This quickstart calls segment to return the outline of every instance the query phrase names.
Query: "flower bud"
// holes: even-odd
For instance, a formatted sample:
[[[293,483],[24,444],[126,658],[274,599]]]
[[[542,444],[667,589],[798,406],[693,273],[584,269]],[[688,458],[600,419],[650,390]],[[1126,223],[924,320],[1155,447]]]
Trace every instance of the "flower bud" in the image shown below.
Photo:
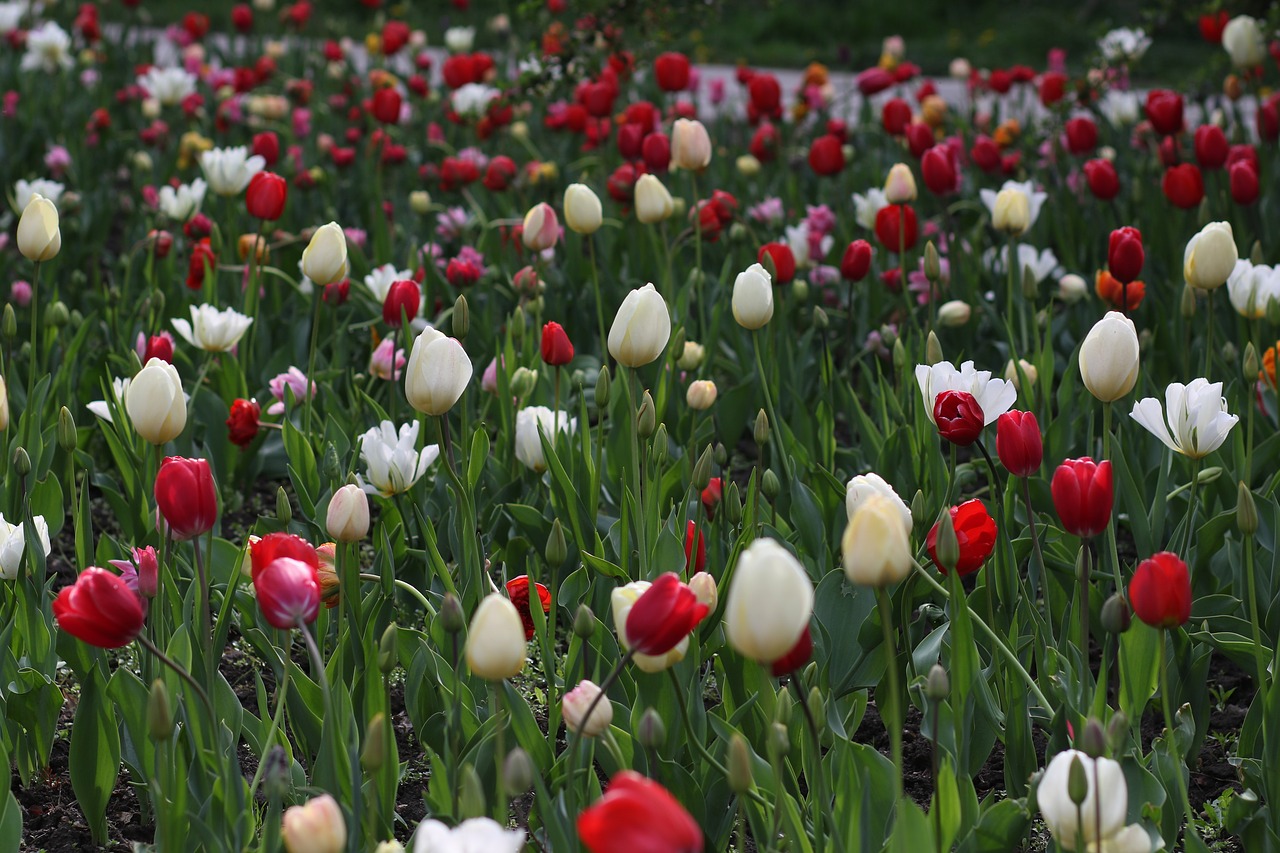
[[[763,408],[759,410],[754,424],[753,435],[755,441],[758,446],[763,447],[768,443],[770,436],[770,426],[768,417]]]
[[[576,687],[564,694],[562,701],[562,710],[567,729],[586,737],[596,737],[607,731],[612,723],[613,707],[607,696],[602,696],[600,687],[590,680],[582,680]]]
[[[1101,613],[1101,622],[1103,629],[1109,633],[1117,635],[1123,634],[1129,629],[1131,622],[1131,612],[1128,604],[1123,594],[1114,592],[1104,603]]]
[[[19,446],[13,452],[11,461],[14,473],[23,478],[31,472],[31,463],[30,458],[27,452],[23,447]]]
[[[415,339],[407,366],[404,372],[406,397],[413,408],[426,415],[445,415],[456,403],[470,382],[473,371],[471,361],[459,340],[447,336],[428,326]]]
[[[59,253],[61,246],[61,239],[58,210],[53,202],[38,193],[34,193],[21,214],[17,230],[17,245],[21,254],[30,261],[37,263],[50,260]]]
[[[774,310],[772,288],[773,275],[763,264],[753,264],[737,276],[734,283],[731,302],[734,317],[738,324],[749,330],[759,330],[771,320]],[[767,263],[772,264],[772,255],[766,252],[763,257]]]
[[[654,400],[647,389],[643,395],[637,415],[636,426],[641,437],[648,438],[652,436],[656,429],[656,414]]]
[[[933,702],[942,702],[948,698],[950,686],[947,671],[939,664],[935,663],[931,668],[927,677],[925,691],[927,698]]]
[[[701,344],[691,341],[684,341],[679,350],[680,354],[676,362],[679,369],[687,371],[697,370],[703,363],[705,359],[705,349]],[[680,337],[685,333],[681,329]]]
[[[320,288],[342,281],[348,274],[348,262],[346,236],[341,227],[334,221],[316,229],[303,253],[300,266],[302,273]]]
[[[522,399],[528,396],[536,386],[538,378],[538,371],[523,366],[516,369],[511,376],[509,384],[510,391],[518,398]]]
[[[938,321],[940,325],[952,328],[960,327],[966,325],[971,317],[971,307],[962,300],[951,300],[942,304],[938,310]]]
[[[1257,351],[1252,342],[1248,342],[1245,349],[1242,363],[1243,377],[1247,384],[1255,382],[1260,371],[1260,365]]]
[[[661,716],[655,708],[649,706],[642,715],[637,728],[637,738],[644,748],[653,750],[662,746],[666,738],[665,726]]]
[[[1113,402],[1129,393],[1136,383],[1139,369],[1140,351],[1136,330],[1132,321],[1119,312],[1112,311],[1094,325],[1080,346],[1078,361],[1082,382],[1093,396],[1103,402]]]
[[[653,436],[652,445],[652,461],[659,466],[666,462],[669,457],[669,450],[670,442],[667,429],[665,423],[659,424]]]
[[[460,294],[455,301],[452,314],[452,327],[453,337],[459,340],[465,339],[469,331],[469,308],[466,296]]]
[[[815,685],[810,690],[807,699],[807,703],[810,714],[819,730],[823,727],[827,719],[826,712],[825,700],[819,687]]]
[[[706,605],[709,613],[714,613],[718,604],[718,587],[714,578],[708,572],[698,571],[691,577],[688,584],[699,603]]]
[[[1033,387],[1038,379],[1038,370],[1034,365],[1024,359],[1018,359],[1017,365],[1011,358],[1007,364],[1004,373],[1004,378],[1013,384],[1016,390],[1022,391],[1022,378],[1025,377],[1029,387]]]
[[[1096,758],[1105,755],[1106,745],[1106,737],[1102,725],[1096,717],[1090,716],[1087,720],[1078,742],[1078,748],[1089,757]]]
[[[45,316],[45,322],[50,328],[59,329],[64,327],[70,322],[70,314],[65,302],[59,300],[52,304]]]
[[[641,367],[657,359],[666,347],[671,333],[670,314],[665,301],[651,283],[628,293],[618,310],[608,334],[608,348],[611,355],[622,365],[633,368]]]
[[[507,754],[503,767],[504,789],[509,795],[518,796],[528,792],[533,786],[535,769],[529,756],[525,750],[517,746]]]
[[[525,664],[526,638],[520,614],[510,599],[498,593],[491,593],[482,600],[472,619],[466,645],[466,659],[469,668],[474,675],[489,681],[499,681],[513,677],[523,669]]]
[[[305,805],[290,807],[283,815],[281,837],[288,853],[341,853],[347,847],[347,831],[342,811],[332,796],[325,794],[309,800]]]
[[[1031,219],[1029,197],[1023,190],[1010,188],[1001,190],[996,196],[992,218],[992,225],[995,229],[1016,237],[1021,235],[1029,228]]]
[[[781,486],[777,474],[771,469],[766,469],[761,480],[761,491],[765,498],[771,502],[775,501],[780,493]]]
[[[675,121],[671,136],[671,163],[682,169],[693,171],[700,171],[708,165],[712,156],[712,148],[708,133],[702,123],[696,120],[680,118]]]
[[[700,492],[706,488],[710,481],[712,464],[712,449],[709,444],[703,451],[694,465],[691,478],[691,484]]]
[[[813,310],[812,321],[814,328],[821,332],[829,329],[830,321],[827,312],[820,306],[815,306]]]
[[[438,616],[444,630],[450,634],[456,634],[462,631],[466,625],[460,601],[454,593],[445,593]]]
[[[74,451],[78,444],[78,439],[74,419],[69,409],[64,406],[60,408],[57,430],[57,438],[59,445],[64,451],[69,453]],[[8,413],[7,398],[2,378],[0,381],[0,397],[5,397],[0,402],[0,406],[4,411],[4,419],[7,425]]]
[[[944,360],[944,354],[939,340],[935,332],[931,330],[929,333],[926,344],[926,363],[931,366],[938,364]],[[897,343],[901,344],[901,338]]]
[[[917,197],[917,186],[913,175],[909,167],[903,163],[896,163],[889,171],[884,188],[884,194],[887,201],[890,205],[898,205],[905,204],[915,201]]]
[[[634,192],[635,211],[637,220],[645,224],[654,224],[669,218],[674,212],[674,202],[668,190],[656,176],[647,172],[636,181]]]
[[[394,622],[390,622],[384,630],[379,641],[378,660],[379,670],[385,675],[393,671],[398,663],[398,625]]]
[[[931,240],[926,243],[924,254],[923,271],[928,281],[935,283],[939,281],[941,277],[941,273],[940,258],[934,242]]]
[[[1184,254],[1184,277],[1187,284],[1194,288],[1211,291],[1225,284],[1235,268],[1238,254],[1230,222],[1214,222],[1207,225],[1188,242]]]
[[[1119,754],[1124,751],[1123,747],[1129,735],[1129,721],[1127,715],[1122,711],[1116,710],[1107,724],[1107,743],[1110,750],[1113,754]]]
[[[1254,497],[1251,491],[1243,481],[1238,484],[1238,491],[1236,513],[1236,520],[1239,531],[1246,536],[1250,537],[1256,534],[1259,527],[1259,517]]]
[[[713,459],[716,465],[723,467],[727,464],[728,456],[727,450],[722,442],[716,442],[713,451]]]
[[[372,774],[376,773],[384,766],[387,756],[386,717],[384,712],[378,712],[371,717],[368,723],[363,747],[360,754],[360,765],[368,773]]]
[[[596,629],[597,621],[591,608],[587,604],[583,603],[578,606],[575,614],[575,618],[573,624],[573,629],[575,636],[585,640],[593,636]]]
[[[415,214],[424,215],[429,211],[432,199],[429,193],[424,190],[417,190],[411,192],[409,196],[410,207]]]
[[[722,499],[722,504],[727,521],[732,525],[738,525],[742,519],[743,507],[738,487],[736,482],[731,482],[729,486],[724,492]]]
[[[600,368],[597,378],[594,394],[594,399],[597,410],[602,412],[607,409],[611,387],[611,379],[610,372],[607,365]]]
[[[1068,795],[1072,803],[1078,807],[1083,804],[1088,795],[1089,785],[1084,765],[1079,756],[1074,755],[1069,766],[1068,783]]]
[[[922,490],[918,489],[913,498],[910,507],[910,528],[924,525],[926,510],[925,498]]]
[[[952,517],[950,511],[942,511],[938,524],[938,532],[936,542],[937,563],[944,573],[948,573],[958,565],[960,555],[958,539],[955,531]]]
[[[336,490],[330,500],[326,516],[326,528],[330,537],[339,542],[354,542],[361,541],[367,536],[370,524],[370,513],[367,495],[359,486],[348,484]]]
[[[745,739],[740,733],[735,731],[730,739],[727,766],[729,787],[735,794],[742,795],[752,788],[753,782],[750,753],[748,745]]]
[[[544,547],[544,557],[548,565],[553,568],[557,568],[563,564],[568,555],[568,549],[563,527],[557,518],[553,520],[552,527]]]
[[[275,512],[277,520],[287,526],[292,520],[292,508],[287,494],[282,486],[278,486],[276,496],[276,507]]]
[[[158,742],[167,742],[172,735],[174,728],[174,722],[168,692],[163,679],[156,679],[152,685],[148,701],[147,712],[147,723],[149,733],[152,739]]]
[[[770,727],[767,745],[771,763],[780,762],[790,751],[790,739],[788,729],[785,725],[775,722]]]
[[[787,727],[791,721],[794,701],[789,690],[785,686],[780,688],[776,697],[774,711],[774,722]]]
[[[15,338],[17,334],[17,328],[16,313],[13,307],[12,303],[6,303],[4,309],[3,318],[0,322],[0,332],[6,340],[11,340]]]
[[[151,358],[147,364],[132,380],[125,395],[125,408],[135,429],[148,443],[159,446],[177,437],[186,426],[187,408],[180,378],[174,366],[157,358]]]

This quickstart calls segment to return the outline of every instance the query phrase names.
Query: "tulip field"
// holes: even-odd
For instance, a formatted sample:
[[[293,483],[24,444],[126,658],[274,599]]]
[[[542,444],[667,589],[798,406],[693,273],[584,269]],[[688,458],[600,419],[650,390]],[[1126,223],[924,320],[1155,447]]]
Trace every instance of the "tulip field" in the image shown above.
[[[0,798],[0,851],[260,851],[264,853],[1028,852],[1280,851],[1280,294],[1280,93],[1280,7],[1260,19],[1212,4],[1096,32],[1095,48],[1004,67],[915,65],[910,33],[872,32],[878,62],[787,70],[700,66],[654,35],[646,5],[548,0],[504,11],[351,2],[339,33],[312,1],[203,4],[0,2],[0,272],[0,751],[12,781]],[[1143,73],[1145,51],[1169,31],[1202,41],[1201,88],[1183,92]]]

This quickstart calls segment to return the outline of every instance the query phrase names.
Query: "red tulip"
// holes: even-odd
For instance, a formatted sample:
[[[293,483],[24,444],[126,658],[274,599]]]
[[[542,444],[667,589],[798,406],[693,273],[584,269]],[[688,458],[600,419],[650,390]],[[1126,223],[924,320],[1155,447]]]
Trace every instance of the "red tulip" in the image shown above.
[[[776,127],[768,122],[763,122],[755,131],[749,146],[750,153],[763,163],[771,161],[776,158],[780,144],[780,135]]]
[[[878,67],[873,67],[860,72],[856,78],[856,83],[860,92],[863,96],[871,96],[891,87],[895,82],[894,76],[889,72]]]
[[[378,121],[384,124],[393,125],[399,122],[402,106],[402,97],[397,89],[393,86],[385,86],[376,90],[373,95],[371,112]]]
[[[1249,161],[1243,160],[1232,164],[1229,168],[1229,179],[1231,196],[1236,203],[1242,206],[1249,206],[1256,202],[1259,196],[1259,181],[1256,169]]]
[[[666,134],[659,132],[649,133],[644,139],[641,148],[642,158],[648,171],[656,173],[667,172],[671,159],[671,152],[670,139]]]
[[[301,562],[317,570],[321,564],[315,547],[297,535],[284,532],[274,532],[260,538],[251,538],[249,547],[251,564],[251,579],[256,582],[259,575],[268,565],[281,558],[287,558]]]
[[[469,83],[478,82],[477,66],[472,55],[464,54],[455,54],[448,57],[443,64],[441,70],[443,79],[447,87],[451,89],[457,89]]]
[[[142,602],[122,578],[103,568],[91,567],[84,570],[72,585],[61,589],[51,608],[59,628],[86,643],[101,648],[118,648],[128,644],[139,635],[144,625],[145,615]]]
[[[172,365],[174,351],[172,338],[166,332],[159,335],[149,336],[141,362],[144,366],[151,358],[158,358]]]
[[[794,278],[796,271],[796,262],[791,248],[784,243],[770,242],[761,247],[758,252],[757,261],[768,268],[769,264],[765,264],[765,257],[769,258],[773,267],[773,284],[780,285],[790,283]]]
[[[245,33],[252,29],[254,17],[252,7],[245,3],[239,3],[232,8],[231,13],[231,17],[234,28],[241,33]]]
[[[842,144],[839,138],[829,133],[815,138],[811,145],[808,158],[809,165],[814,172],[821,176],[831,176],[841,172],[845,164]]]
[[[160,513],[166,523],[173,538],[180,541],[194,538],[211,530],[217,518],[217,494],[210,466],[207,460],[178,457],[168,457],[163,460],[154,482],[154,496]]]
[[[1207,170],[1221,168],[1226,162],[1229,151],[1229,144],[1225,134],[1220,127],[1210,124],[1198,126],[1194,135],[1194,150],[1196,159],[1202,169]]]
[[[1137,309],[1141,304],[1145,296],[1145,285],[1140,279],[1124,285],[1106,270],[1098,270],[1095,277],[1095,289],[1099,297],[1117,310],[1131,312]]]
[[[287,181],[279,175],[264,170],[254,175],[247,186],[245,200],[249,214],[254,218],[269,221],[278,220],[283,212],[287,194]]]
[[[631,163],[622,163],[609,177],[606,182],[606,188],[611,198],[621,204],[628,205],[633,201],[635,184],[639,178],[636,169]],[[628,125],[624,127],[634,127],[634,125]]]
[[[1109,239],[1108,260],[1108,268],[1111,275],[1122,284],[1128,284],[1136,280],[1141,273],[1144,264],[1145,256],[1141,233],[1138,229],[1126,226],[1112,231]]]
[[[853,282],[861,281],[869,273],[872,257],[872,247],[866,240],[858,239],[849,243],[843,254],[840,266],[841,275],[845,280]]]
[[[416,317],[420,306],[421,292],[417,282],[410,280],[396,280],[390,287],[384,300],[382,314],[384,323],[392,328],[400,328],[402,321],[402,315],[410,319]]]
[[[748,86],[748,92],[751,106],[757,115],[780,119],[782,113],[781,102],[781,87],[776,77],[772,74],[758,73],[753,75]]]
[[[384,24],[381,35],[381,49],[384,56],[392,56],[399,52],[410,40],[411,32],[409,27],[404,21],[396,20],[389,20]]]
[[[947,146],[934,146],[924,152],[921,162],[921,171],[923,183],[934,195],[945,196],[954,193],[959,187],[959,175],[956,167],[954,150]]]
[[[686,574],[691,575],[703,571],[706,563],[706,543],[701,531],[693,520],[688,520],[686,526],[686,532],[684,545],[686,560]]]
[[[617,132],[616,144],[620,155],[626,160],[633,160],[640,159],[642,155],[642,146],[646,133],[646,129],[637,124],[627,124],[620,125]]]
[[[693,591],[672,572],[667,572],[659,577],[634,603],[627,617],[624,629],[629,645],[635,652],[652,656],[664,655],[688,635],[707,614],[708,607],[698,601]]]
[[[689,85],[691,68],[690,61],[684,54],[676,52],[667,52],[658,56],[654,61],[654,75],[659,87],[666,92],[678,92],[687,89]]]
[[[1256,111],[1256,126],[1259,138],[1267,142],[1275,142],[1280,136],[1280,106],[1275,98],[1269,98],[1259,105]]]
[[[262,568],[254,577],[253,585],[260,609],[267,623],[278,629],[288,630],[314,621],[318,613],[321,597],[318,575],[316,567],[300,560],[289,557],[279,557]]]
[[[1230,19],[1230,13],[1224,9],[1216,13],[1204,14],[1200,16],[1198,22],[1200,34],[1205,41],[1214,44],[1221,44],[1224,30]]]
[[[970,157],[981,170],[988,173],[996,171],[1001,165],[1000,151],[994,140],[987,136],[983,135],[977,137],[970,151]]]
[[[1088,161],[1084,164],[1083,169],[1090,191],[1099,200],[1108,201],[1114,198],[1119,194],[1120,188],[1119,179],[1114,166],[1109,160],[1099,158]]]
[[[700,495],[700,499],[709,521],[714,519],[715,512],[722,498],[723,480],[719,477],[714,477],[709,480],[708,484],[702,491]]]
[[[949,390],[941,393],[935,398],[933,412],[939,436],[959,446],[970,446],[981,436],[984,425],[984,413],[974,396],[968,392]]]
[[[926,124],[922,122],[912,122],[907,127],[905,133],[910,153],[917,158],[921,158],[925,152],[935,147],[936,141],[933,130]]]
[[[252,142],[252,154],[262,156],[267,167],[272,167],[278,162],[280,151],[280,145],[278,135],[273,131],[265,131],[254,135]]]
[[[918,235],[917,217],[913,208],[908,205],[887,205],[878,211],[875,222],[875,233],[882,246],[890,252],[897,253],[901,250],[910,250],[915,245]]]
[[[575,350],[563,327],[555,321],[550,321],[545,324],[542,331],[541,344],[541,357],[545,364],[558,367],[569,364],[574,357]]]
[[[1081,116],[1069,120],[1065,126],[1065,132],[1068,150],[1074,155],[1083,155],[1093,151],[1097,144],[1098,138],[1098,127],[1091,118]]]
[[[214,270],[217,265],[217,259],[210,243],[209,238],[205,237],[194,243],[189,263],[186,285],[189,289],[199,291],[203,286],[207,269]]]
[[[704,846],[702,831],[692,817],[668,791],[659,784],[631,770],[622,770],[613,777],[605,794],[577,817],[578,836],[590,853],[702,853]]]
[[[811,632],[809,626],[806,624],[800,637],[793,648],[782,657],[772,662],[770,667],[772,676],[778,678],[790,674],[807,663],[812,655],[813,647]]]
[[[1179,94],[1170,90],[1156,89],[1148,93],[1146,101],[1146,114],[1153,127],[1159,134],[1168,135],[1179,133],[1183,128],[1183,99]]]
[[[1009,92],[1014,81],[1013,77],[1008,71],[1001,69],[993,69],[988,76],[987,84],[991,90],[998,94],[1005,94]]]
[[[997,427],[996,449],[1000,461],[1013,476],[1028,477],[1039,470],[1043,455],[1043,438],[1034,412],[1011,410],[999,416],[996,423]]]
[[[257,437],[260,429],[260,418],[261,410],[256,401],[247,399],[236,399],[231,405],[229,415],[226,421],[228,429],[228,437],[231,442],[244,449]]]
[[[903,98],[893,98],[886,102],[882,109],[882,124],[886,132],[894,136],[900,136],[904,134],[907,126],[911,121],[912,113],[910,105]]]
[[[535,633],[535,627],[532,616],[529,591],[529,579],[527,575],[521,575],[508,581],[505,586],[509,598],[515,606],[520,615],[525,632],[526,640],[532,640]],[[534,583],[535,589],[544,614],[549,613],[551,604],[551,595],[547,588],[540,583]]]
[[[1255,172],[1260,171],[1260,164],[1256,148],[1252,144],[1241,144],[1233,145],[1229,148],[1226,163],[1228,170],[1238,162],[1245,162],[1252,166]]]
[[[1204,196],[1203,179],[1199,168],[1193,164],[1181,164],[1167,169],[1162,180],[1162,189],[1168,200],[1177,207],[1184,209],[1192,209],[1199,205]]]
[[[1055,508],[1067,532],[1082,538],[1090,538],[1103,532],[1110,523],[1113,503],[1112,468],[1110,461],[1094,462],[1090,457],[1065,460],[1056,470],[1052,479],[1051,488]]]
[[[1159,552],[1138,565],[1129,584],[1129,599],[1135,615],[1150,626],[1158,628],[1174,628],[1185,624],[1190,618],[1192,593],[1188,567],[1177,555],[1170,552]]]
[[[1039,94],[1042,105],[1046,107],[1050,107],[1062,100],[1065,94],[1067,79],[1066,75],[1059,72],[1047,72],[1041,76]]]
[[[483,183],[484,187],[493,192],[500,192],[505,190],[515,178],[518,170],[514,160],[504,155],[499,155],[490,160],[486,168]]]
[[[982,502],[977,499],[972,499],[949,510],[959,548],[959,559],[955,568],[960,577],[964,577],[978,570],[993,551],[997,536],[997,526]],[[937,566],[936,543],[939,525],[935,523],[926,538],[927,551]],[[941,572],[948,574],[948,568],[938,565]]]

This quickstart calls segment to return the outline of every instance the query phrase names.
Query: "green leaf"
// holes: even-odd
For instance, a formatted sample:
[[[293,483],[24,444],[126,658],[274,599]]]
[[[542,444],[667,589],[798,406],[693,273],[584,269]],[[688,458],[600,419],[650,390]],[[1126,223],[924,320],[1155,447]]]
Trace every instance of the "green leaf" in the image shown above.
[[[1158,664],[1159,648],[1164,639],[1163,633],[1135,619],[1130,629],[1120,636],[1120,707],[1131,720],[1139,721],[1147,704],[1155,694],[1158,684]]]
[[[478,426],[474,432],[468,457],[467,481],[471,490],[475,489],[483,472],[484,465],[490,453],[490,442],[487,430],[482,426]]]
[[[889,853],[916,853],[937,849],[930,822],[922,810],[910,798],[904,797],[898,801],[893,830],[885,849]]]
[[[106,808],[117,778],[120,762],[120,742],[114,710],[104,701],[105,687],[99,670],[96,665],[82,686],[80,699],[74,718],[69,758],[69,768],[72,787],[97,844],[105,844],[107,840]]]

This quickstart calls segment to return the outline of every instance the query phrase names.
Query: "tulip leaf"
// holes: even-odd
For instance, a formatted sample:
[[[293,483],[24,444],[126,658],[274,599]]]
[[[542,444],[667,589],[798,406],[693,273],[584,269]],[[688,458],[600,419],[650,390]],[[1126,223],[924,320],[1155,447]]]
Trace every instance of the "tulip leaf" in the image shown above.
[[[1155,694],[1158,683],[1158,660],[1160,644],[1166,642],[1163,633],[1135,619],[1129,631],[1121,635],[1119,652],[1121,681],[1119,694],[1121,710],[1132,720],[1140,720],[1148,702]]]
[[[487,430],[482,424],[474,430],[467,462],[467,480],[469,488],[474,490],[479,482],[486,462],[490,453],[490,442]]]
[[[106,808],[118,775],[121,749],[115,711],[105,700],[106,689],[99,669],[96,665],[81,686],[81,694],[74,718],[69,756],[69,771],[72,787],[96,843],[105,844],[107,840]]]
[[[1008,799],[993,804],[985,810],[975,826],[958,847],[959,853],[999,853],[1019,849],[1031,824],[1030,814],[1021,800]]]

